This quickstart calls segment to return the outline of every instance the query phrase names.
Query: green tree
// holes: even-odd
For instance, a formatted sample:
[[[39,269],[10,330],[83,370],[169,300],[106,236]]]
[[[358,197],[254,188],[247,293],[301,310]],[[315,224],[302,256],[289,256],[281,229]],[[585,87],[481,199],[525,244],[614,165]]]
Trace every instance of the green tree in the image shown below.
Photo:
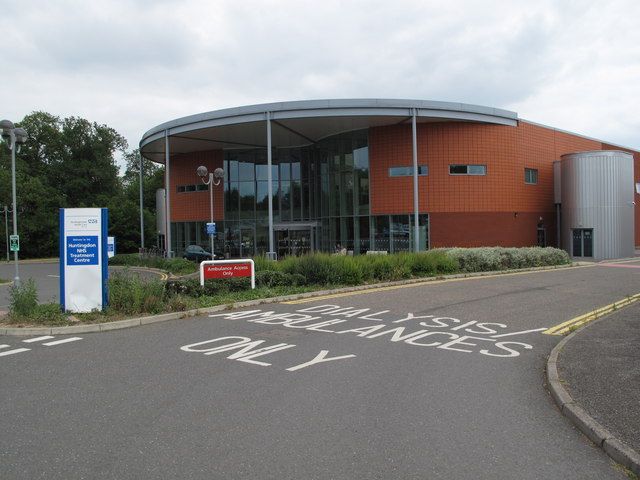
[[[120,237],[118,251],[135,251],[139,242],[139,218],[138,201],[132,197],[132,178],[120,177],[115,155],[120,152],[127,157],[136,153],[126,153],[127,141],[111,127],[76,117],[60,118],[45,112],[32,112],[17,125],[27,130],[29,137],[16,157],[16,176],[18,211],[18,228],[21,239],[21,257],[58,256],[58,209],[64,207],[109,207],[111,211],[110,232]],[[4,144],[0,149],[0,209],[4,205],[11,206],[11,172],[10,153]],[[152,216],[153,209],[145,212],[145,218]],[[155,200],[147,204],[155,210]],[[4,235],[0,243],[4,245]],[[150,169],[151,178],[154,172]]]
[[[144,158],[143,167],[143,195],[145,238],[145,246],[148,247],[155,244],[156,232],[155,218],[156,214],[156,190],[163,187],[164,170],[156,164]],[[127,245],[134,244],[136,249],[140,246],[139,225],[139,206],[140,200],[139,196],[140,186],[140,151],[136,149],[125,154],[126,169],[122,179],[124,196],[130,208],[134,208],[136,216],[137,226],[134,239],[130,234],[126,236]],[[117,251],[125,251],[120,247]],[[122,246],[122,241],[117,242]],[[129,251],[134,251],[131,246]]]

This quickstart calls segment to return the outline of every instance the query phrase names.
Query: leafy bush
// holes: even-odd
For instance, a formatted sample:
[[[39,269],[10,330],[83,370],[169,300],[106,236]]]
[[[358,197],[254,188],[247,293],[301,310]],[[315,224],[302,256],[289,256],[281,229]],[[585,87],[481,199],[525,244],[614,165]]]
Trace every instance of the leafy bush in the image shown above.
[[[38,304],[32,312],[29,318],[30,321],[37,324],[56,325],[67,325],[69,322],[66,315],[62,312],[61,307],[58,303],[48,303],[46,304]]]
[[[284,286],[291,285],[291,274],[289,273],[281,272],[277,270],[264,270],[262,271],[256,272],[256,285],[259,287],[279,287]]]
[[[31,316],[37,307],[38,306],[36,285],[33,279],[28,279],[19,286],[13,285],[10,289],[10,314],[14,316],[19,316],[24,317]]]
[[[199,280],[191,278],[174,280],[166,282],[166,292],[168,296],[177,295],[183,295],[196,298],[206,296],[214,296],[231,292],[236,292],[245,290],[250,288],[250,280],[247,278],[236,278],[226,279],[206,280],[204,286],[201,286]]]
[[[331,256],[327,254],[317,253],[318,254],[307,255],[299,257],[288,257],[281,261],[279,267],[281,271],[291,274],[298,274],[303,276],[306,280],[306,284],[324,285],[337,283],[336,275],[332,270]]]
[[[124,314],[157,313],[164,311],[165,301],[165,288],[164,283],[158,280],[143,280],[136,276],[116,273],[109,280],[109,309],[115,312]]]
[[[204,294],[200,285],[199,280],[188,278],[190,279],[172,280],[167,281],[165,285],[166,291],[168,295],[185,295],[189,296],[194,297],[200,296]]]
[[[138,254],[118,254],[109,259],[109,265],[120,266],[139,266],[160,269],[176,275],[184,275],[198,271],[198,264],[182,258],[174,258],[170,259],[159,257],[142,257]]]
[[[538,247],[513,248],[495,247],[482,247],[480,248],[455,248],[446,250],[446,255],[458,262],[460,270],[464,272],[494,271],[498,270],[558,265],[567,264],[571,262],[570,258],[564,250],[548,247],[544,248]]]
[[[258,256],[253,258],[256,273],[263,271],[276,271],[279,269],[279,265],[277,261],[270,260],[263,256]]]
[[[13,323],[27,322],[36,324],[57,325],[66,325],[68,321],[59,304],[57,303],[38,304],[37,299],[37,288],[33,279],[28,279],[18,287],[12,286],[10,290],[10,308],[9,321]]]
[[[362,283],[364,275],[360,263],[350,256],[335,256],[329,257],[331,268],[333,274],[332,279],[332,283],[348,285],[357,285]]]
[[[458,271],[459,267],[455,259],[446,255],[443,251],[432,251],[407,254],[411,272],[412,275],[418,277],[431,276],[439,274],[452,273]]]

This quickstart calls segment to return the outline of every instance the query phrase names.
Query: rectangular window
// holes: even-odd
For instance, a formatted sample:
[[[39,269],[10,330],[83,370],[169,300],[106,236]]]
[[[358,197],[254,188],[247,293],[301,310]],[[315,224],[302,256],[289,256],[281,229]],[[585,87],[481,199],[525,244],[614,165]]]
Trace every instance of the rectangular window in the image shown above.
[[[525,168],[525,183],[530,184],[537,184],[538,182],[538,170],[536,169]]]
[[[389,167],[388,173],[390,177],[394,177],[413,176],[413,166],[401,166],[399,167]],[[424,176],[428,175],[428,165],[418,165],[418,176]]]
[[[182,185],[178,185],[177,188],[177,192],[180,193],[189,192],[204,191],[208,191],[208,185],[204,184],[200,183],[202,184]]]
[[[486,175],[486,165],[463,165],[455,164],[449,166],[449,171],[450,175]]]

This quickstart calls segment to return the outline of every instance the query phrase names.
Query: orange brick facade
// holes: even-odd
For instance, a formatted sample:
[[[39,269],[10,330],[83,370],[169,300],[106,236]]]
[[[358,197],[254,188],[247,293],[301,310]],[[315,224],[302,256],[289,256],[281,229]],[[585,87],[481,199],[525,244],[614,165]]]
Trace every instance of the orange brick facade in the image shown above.
[[[430,222],[429,235],[431,248],[454,246],[536,246],[539,222],[543,222],[548,246],[556,244],[556,215],[554,201],[553,161],[559,161],[562,154],[582,151],[621,148],[520,120],[517,127],[457,122],[417,124],[418,165],[428,165],[428,175],[419,177],[419,212],[429,214]],[[369,130],[370,215],[413,213],[413,177],[389,177],[389,167],[412,166],[412,150],[411,125],[399,125],[373,128]],[[211,170],[223,166],[223,151],[215,150],[171,157],[171,222],[206,221],[209,217],[209,195],[208,191],[177,193],[177,186],[200,183],[195,171],[200,164]],[[450,164],[486,164],[486,176],[449,175]],[[214,190],[215,220],[224,220],[223,190],[220,186]],[[525,168],[538,169],[538,181],[536,185],[526,184],[524,178]],[[640,208],[635,208],[635,244],[640,246]],[[634,155],[635,182],[640,182],[640,153],[628,151]]]
[[[170,170],[171,222],[208,221],[210,216],[210,195],[208,191],[178,193],[176,188],[180,185],[189,185],[201,183],[200,177],[196,176],[196,169],[201,165],[205,165],[210,172],[223,167],[223,150],[214,150],[181,155],[171,156]],[[214,188],[214,220],[222,220],[224,216],[224,196],[222,186]]]
[[[556,217],[554,202],[553,162],[559,160],[561,155],[579,151],[609,149],[620,149],[603,143],[521,121],[517,127],[467,123],[439,123],[419,124],[417,130],[418,164],[428,166],[429,174],[419,178],[419,208],[421,213],[430,213],[430,244],[432,248],[454,246],[524,246],[537,244],[537,227],[541,217],[546,230],[547,244],[555,245]],[[413,179],[409,177],[389,178],[388,169],[393,166],[410,166],[412,162],[411,125],[398,125],[390,127],[371,128],[369,135],[369,143],[372,215],[404,213],[413,211]],[[475,164],[486,165],[486,176],[449,175],[450,164]],[[538,169],[538,183],[533,186],[524,182],[524,168]],[[640,181],[640,153],[634,152],[636,181]],[[640,244],[640,209],[636,208],[636,244]]]

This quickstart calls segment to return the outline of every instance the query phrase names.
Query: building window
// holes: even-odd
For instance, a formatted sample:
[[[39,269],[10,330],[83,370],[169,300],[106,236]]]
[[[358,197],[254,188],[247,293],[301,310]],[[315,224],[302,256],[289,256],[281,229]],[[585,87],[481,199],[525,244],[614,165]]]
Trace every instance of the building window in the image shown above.
[[[486,165],[462,165],[457,164],[449,166],[449,171],[450,175],[486,175]]]
[[[394,177],[413,176],[413,166],[399,166],[397,167],[389,167],[388,173],[390,177]],[[418,176],[424,176],[428,175],[428,165],[418,165]]]
[[[536,169],[525,168],[525,183],[528,184],[537,184],[538,182],[538,170]]]
[[[191,185],[178,185],[177,188],[177,192],[180,193],[188,192],[203,191],[207,191],[208,189],[208,185],[204,184],[193,184]]]

